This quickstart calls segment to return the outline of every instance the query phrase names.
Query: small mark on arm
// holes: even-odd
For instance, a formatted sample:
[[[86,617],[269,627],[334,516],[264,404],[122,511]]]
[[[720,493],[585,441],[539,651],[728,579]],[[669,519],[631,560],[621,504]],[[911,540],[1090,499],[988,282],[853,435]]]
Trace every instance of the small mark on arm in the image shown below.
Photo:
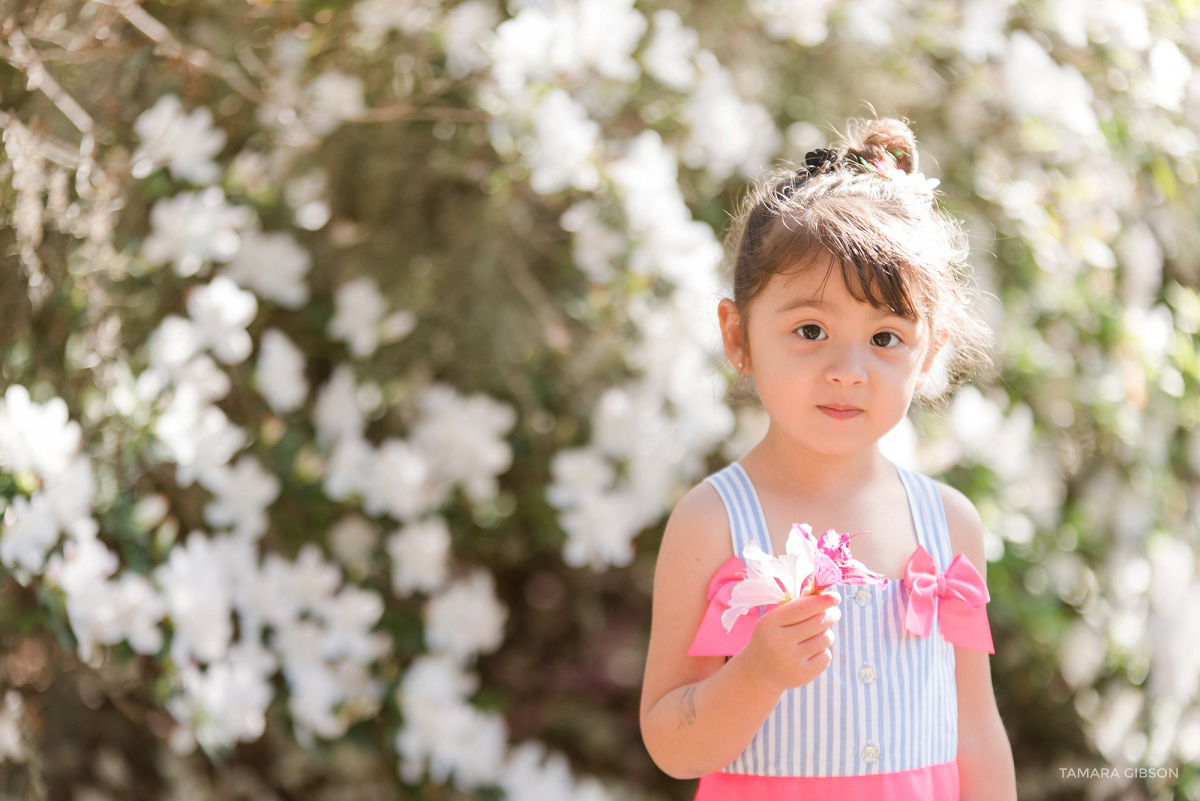
[[[697,714],[694,702],[694,698],[696,690],[696,686],[690,686],[684,692],[680,704],[680,718],[679,729],[685,726],[691,726],[695,724],[697,718]]]

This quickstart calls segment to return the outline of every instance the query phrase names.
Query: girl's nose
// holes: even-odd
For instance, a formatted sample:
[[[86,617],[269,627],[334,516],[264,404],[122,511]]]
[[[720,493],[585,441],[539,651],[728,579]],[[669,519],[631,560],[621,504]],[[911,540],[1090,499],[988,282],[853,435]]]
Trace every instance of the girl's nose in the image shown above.
[[[831,354],[831,359],[826,369],[826,377],[829,382],[850,386],[866,383],[867,377],[863,355],[858,347],[849,345],[835,350]]]

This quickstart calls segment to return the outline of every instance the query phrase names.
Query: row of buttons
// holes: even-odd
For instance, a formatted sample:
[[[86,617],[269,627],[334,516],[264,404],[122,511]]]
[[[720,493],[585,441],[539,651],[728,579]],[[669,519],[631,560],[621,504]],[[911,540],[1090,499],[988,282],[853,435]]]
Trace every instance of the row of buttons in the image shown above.
[[[862,750],[861,755],[862,759],[866,764],[871,765],[878,763],[880,754],[879,747],[869,741]],[[853,597],[855,603],[860,607],[867,607],[872,601],[872,592],[866,586],[859,586]],[[858,678],[864,685],[870,685],[874,683],[877,677],[876,669],[870,665],[862,665],[858,672]]]

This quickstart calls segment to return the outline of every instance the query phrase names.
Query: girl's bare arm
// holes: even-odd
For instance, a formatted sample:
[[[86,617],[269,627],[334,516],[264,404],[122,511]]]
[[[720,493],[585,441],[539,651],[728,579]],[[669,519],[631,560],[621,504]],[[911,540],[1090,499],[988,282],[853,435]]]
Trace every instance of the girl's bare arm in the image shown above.
[[[748,647],[727,661],[722,657],[688,657],[686,653],[708,606],[707,589],[714,572],[730,557],[730,536],[725,509],[715,490],[703,484],[684,497],[668,521],[656,567],[651,634],[641,704],[642,735],[649,753],[662,770],[677,778],[693,778],[724,768],[740,754],[778,701],[785,688],[809,682],[829,665],[830,627],[840,616],[832,596],[807,597],[778,606],[760,621]]]

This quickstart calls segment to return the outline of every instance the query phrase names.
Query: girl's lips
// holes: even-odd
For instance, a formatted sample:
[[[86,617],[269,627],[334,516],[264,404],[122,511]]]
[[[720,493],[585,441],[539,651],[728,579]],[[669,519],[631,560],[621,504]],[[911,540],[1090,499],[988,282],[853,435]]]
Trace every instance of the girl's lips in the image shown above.
[[[836,419],[849,419],[857,416],[863,412],[861,408],[840,404],[824,404],[817,407],[825,414]]]

